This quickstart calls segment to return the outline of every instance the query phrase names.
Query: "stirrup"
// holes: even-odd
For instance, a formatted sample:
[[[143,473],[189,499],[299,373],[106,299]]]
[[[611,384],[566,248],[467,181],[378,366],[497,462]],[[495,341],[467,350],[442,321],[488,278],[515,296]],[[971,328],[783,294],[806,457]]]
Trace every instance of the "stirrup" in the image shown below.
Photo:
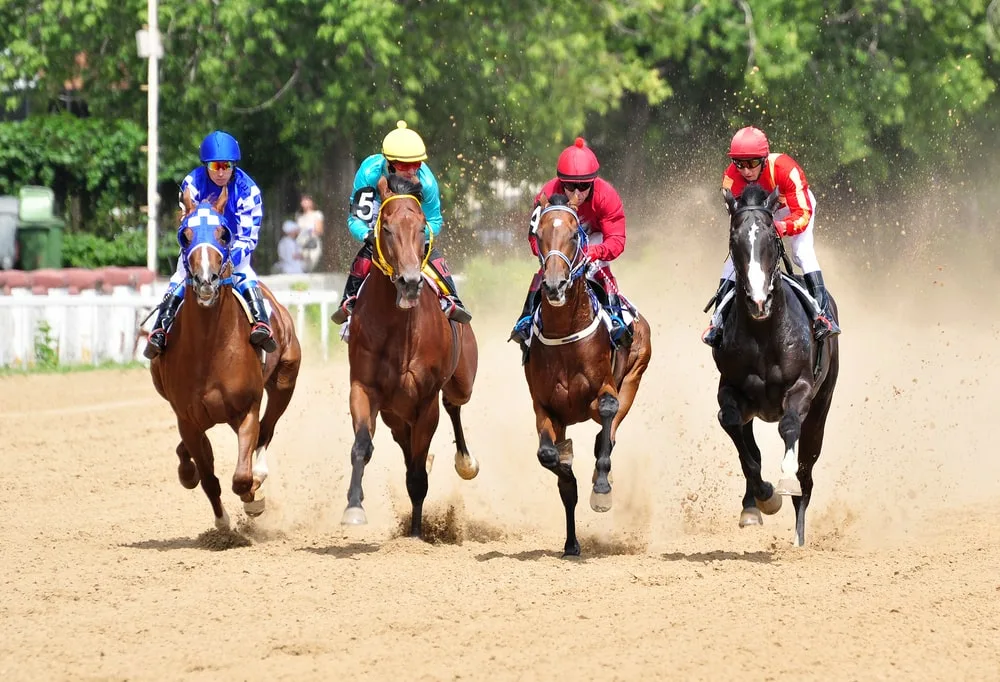
[[[832,322],[832,320],[825,315],[821,314],[814,321],[814,336],[817,341],[821,341],[830,336],[839,335],[841,332],[840,328]]]
[[[469,323],[472,318],[471,314],[465,309],[460,300],[452,295],[446,295],[441,297],[441,307],[447,318],[458,323]]]
[[[507,341],[517,341],[522,344],[525,344],[530,337],[532,320],[532,316],[528,315],[519,319],[517,323],[515,324]]]
[[[718,347],[721,341],[721,328],[715,325],[710,325],[703,333],[701,338],[702,342],[711,347],[716,348]]]
[[[356,301],[357,296],[348,296],[333,313],[330,318],[334,323],[339,324],[345,323],[352,313],[355,301]]]
[[[163,352],[165,348],[166,332],[163,328],[159,328],[152,331],[147,338],[146,345],[143,351],[144,358],[151,360]]]

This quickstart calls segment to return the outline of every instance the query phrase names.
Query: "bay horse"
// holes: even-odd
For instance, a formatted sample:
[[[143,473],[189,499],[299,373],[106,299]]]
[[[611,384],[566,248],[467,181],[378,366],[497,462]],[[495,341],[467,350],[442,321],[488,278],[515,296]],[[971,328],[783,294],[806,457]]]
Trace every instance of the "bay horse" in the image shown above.
[[[800,297],[805,292],[802,286],[782,275],[779,267],[784,255],[781,239],[774,226],[773,213],[778,202],[777,189],[769,195],[758,184],[749,184],[738,199],[726,188],[723,193],[730,217],[729,245],[736,274],[735,300],[727,312],[721,344],[712,353],[720,375],[718,388],[719,422],[737,448],[746,484],[739,527],[762,525],[761,513],[774,514],[781,508],[782,496],[791,496],[796,517],[794,542],[799,546],[805,545],[805,515],[814,485],[812,471],[822,447],[825,426],[839,371],[839,338],[833,335],[820,344],[814,339],[811,315]],[[761,477],[761,453],[753,435],[753,418],[776,423],[785,448],[777,489]],[[833,296],[829,297],[833,314],[840,317]]]
[[[422,536],[422,510],[428,487],[428,451],[439,420],[438,394],[453,425],[456,445],[455,468],[462,479],[470,480],[478,474],[479,462],[469,454],[461,421],[461,407],[470,400],[478,365],[477,341],[471,325],[449,321],[441,309],[437,294],[425,285],[421,272],[427,264],[431,247],[425,236],[426,219],[420,205],[421,186],[396,175],[380,178],[377,189],[382,200],[374,230],[374,267],[358,296],[349,325],[350,407],[354,440],[351,450],[352,471],[342,525],[367,524],[362,485],[363,470],[372,457],[376,418],[379,414],[403,453],[406,470],[406,486],[412,505],[410,536]]]
[[[170,333],[171,339],[165,351],[151,360],[150,369],[154,386],[175,411],[181,441],[175,450],[179,459],[178,476],[183,487],[192,489],[200,483],[212,506],[216,528],[228,530],[231,521],[221,500],[221,487],[215,472],[213,450],[206,433],[214,425],[227,423],[238,436],[238,459],[232,482],[232,491],[242,499],[246,514],[258,517],[264,510],[264,499],[259,489],[268,474],[265,452],[273,437],[275,425],[287,407],[293,394],[301,359],[301,350],[289,313],[262,283],[261,288],[273,311],[270,322],[278,348],[262,360],[260,352],[249,344],[250,321],[232,286],[232,262],[229,255],[233,236],[223,214],[229,193],[223,188],[218,199],[195,204],[187,194],[183,199],[184,204],[178,236],[188,274],[183,302]],[[262,420],[259,416],[265,390],[268,399]]]
[[[577,481],[572,470],[573,453],[572,441],[564,438],[569,425],[592,420],[602,425],[593,447],[596,460],[590,504],[594,511],[605,512],[611,509],[611,455],[618,427],[629,412],[651,356],[651,336],[649,324],[642,315],[635,318],[632,343],[613,352],[609,334],[591,294],[585,275],[588,263],[586,255],[587,236],[580,224],[576,204],[559,193],[550,198],[543,196],[541,202],[542,211],[535,231],[543,277],[540,312],[541,328],[532,325],[532,345],[524,370],[533,404],[539,441],[537,456],[542,466],[556,474],[566,517],[565,556],[576,556],[581,554],[575,526],[575,509],[578,499]]]

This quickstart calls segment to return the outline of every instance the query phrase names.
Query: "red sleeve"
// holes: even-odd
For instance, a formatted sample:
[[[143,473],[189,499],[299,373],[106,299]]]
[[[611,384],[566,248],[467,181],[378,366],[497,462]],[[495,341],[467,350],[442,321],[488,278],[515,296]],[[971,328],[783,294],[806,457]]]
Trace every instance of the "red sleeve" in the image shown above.
[[[612,261],[623,253],[626,243],[626,220],[621,199],[617,192],[608,182],[595,182],[593,199],[597,224],[595,228],[603,234],[603,240],[601,244],[588,246],[588,254],[592,260]]]
[[[781,154],[775,159],[773,172],[775,183],[790,213],[786,218],[778,222],[783,223],[783,231],[786,236],[792,236],[804,232],[812,219],[814,209],[810,196],[808,184],[804,171],[789,155]]]

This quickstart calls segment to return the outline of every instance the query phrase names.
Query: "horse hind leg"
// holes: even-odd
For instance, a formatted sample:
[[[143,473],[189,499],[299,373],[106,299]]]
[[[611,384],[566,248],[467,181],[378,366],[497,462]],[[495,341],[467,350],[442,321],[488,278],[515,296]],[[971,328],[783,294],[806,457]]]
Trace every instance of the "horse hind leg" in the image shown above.
[[[611,437],[612,424],[616,417],[620,406],[619,400],[615,394],[609,391],[601,394],[598,399],[597,411],[602,427],[596,439],[595,446],[595,470],[593,482],[593,487],[590,499],[590,507],[597,512],[608,512],[612,506],[612,490],[609,478],[611,467],[611,455],[614,444]]]
[[[455,459],[455,470],[463,480],[472,480],[477,476],[480,467],[477,459],[469,453],[461,420],[461,407],[452,403],[447,397],[443,395],[442,402],[446,411],[451,420],[455,437],[456,448]],[[428,459],[427,473],[430,471],[429,457]]]
[[[821,396],[813,403],[807,416],[802,425],[799,447],[799,458],[798,479],[801,485],[801,495],[791,497],[795,508],[796,520],[794,542],[799,548],[805,546],[805,524],[806,510],[809,504],[814,484],[812,472],[821,452],[825,429],[825,423],[832,396],[832,390],[827,395]]]
[[[260,421],[258,437],[253,455],[251,492],[254,496],[252,501],[244,501],[244,511],[248,516],[257,517],[264,512],[266,505],[264,492],[262,487],[269,474],[267,459],[267,449],[273,437],[276,424],[284,413],[293,395],[299,364],[297,360],[293,363],[287,363],[283,360],[279,365],[272,380],[266,385],[268,399],[264,414]]]

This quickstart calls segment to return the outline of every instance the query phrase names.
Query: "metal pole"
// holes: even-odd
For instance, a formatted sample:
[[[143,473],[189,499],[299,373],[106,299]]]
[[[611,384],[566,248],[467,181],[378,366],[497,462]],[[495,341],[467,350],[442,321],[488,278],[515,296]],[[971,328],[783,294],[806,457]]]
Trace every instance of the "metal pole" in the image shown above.
[[[147,151],[148,155],[147,166],[147,205],[148,209],[147,238],[147,267],[155,273],[157,268],[157,228],[159,200],[157,190],[158,162],[158,66],[160,50],[160,38],[158,28],[158,11],[157,0],[147,0],[148,25],[150,52],[148,59],[148,130]]]

